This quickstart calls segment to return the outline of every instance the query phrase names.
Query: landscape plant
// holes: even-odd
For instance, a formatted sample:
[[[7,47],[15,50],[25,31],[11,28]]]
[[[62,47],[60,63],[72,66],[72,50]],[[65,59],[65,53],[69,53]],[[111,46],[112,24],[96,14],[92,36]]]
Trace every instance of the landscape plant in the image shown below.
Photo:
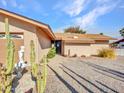
[[[35,46],[33,40],[32,40],[30,44],[31,50],[30,56],[31,66],[31,72],[36,84],[36,92],[39,93],[44,93],[45,87],[46,87],[47,73],[47,57],[45,56],[44,55],[41,61],[42,62],[36,63],[35,60],[35,56],[36,58],[35,51]]]
[[[5,18],[5,33],[7,41],[7,44],[6,51],[7,49],[6,56],[7,54],[6,59],[6,65],[4,66],[1,65],[0,68],[0,77],[1,75],[0,82],[0,93],[11,93],[12,85],[12,76],[14,64],[14,55],[15,49],[14,44],[10,37],[9,28],[8,18]]]
[[[100,57],[113,59],[116,57],[115,52],[113,49],[108,48],[104,48],[98,51],[98,56]]]
[[[52,58],[55,57],[56,53],[56,49],[57,48],[53,47],[48,51],[47,58],[50,59]]]
[[[36,76],[36,73],[35,75],[37,66],[35,62],[35,60],[36,55],[35,54],[35,46],[33,40],[31,40],[30,43],[31,53],[30,51],[30,56],[31,68],[31,72],[34,77]]]

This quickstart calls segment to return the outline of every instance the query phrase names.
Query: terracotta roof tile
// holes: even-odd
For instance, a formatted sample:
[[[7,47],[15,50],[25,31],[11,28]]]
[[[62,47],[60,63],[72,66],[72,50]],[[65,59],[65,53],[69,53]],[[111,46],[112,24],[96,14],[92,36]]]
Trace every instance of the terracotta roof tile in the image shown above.
[[[86,43],[94,43],[96,39],[97,40],[114,40],[116,39],[108,36],[97,34],[84,34],[70,33],[55,33],[56,39],[57,40],[64,40],[65,42],[69,41],[67,42],[73,42],[77,43],[75,42]]]

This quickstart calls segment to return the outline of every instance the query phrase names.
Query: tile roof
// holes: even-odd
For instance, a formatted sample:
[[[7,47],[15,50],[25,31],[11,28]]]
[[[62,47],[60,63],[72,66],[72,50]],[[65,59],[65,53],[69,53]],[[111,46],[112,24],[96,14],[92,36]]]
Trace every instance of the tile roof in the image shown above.
[[[97,34],[84,34],[70,33],[55,33],[56,39],[57,40],[64,40],[66,42],[71,42],[80,43],[78,42],[83,43],[95,43],[95,40],[114,40],[116,39],[108,36]]]

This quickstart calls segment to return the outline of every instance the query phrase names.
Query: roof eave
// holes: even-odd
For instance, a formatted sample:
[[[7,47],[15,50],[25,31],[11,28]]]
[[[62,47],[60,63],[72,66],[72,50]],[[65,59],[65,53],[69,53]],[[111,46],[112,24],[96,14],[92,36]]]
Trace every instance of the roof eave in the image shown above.
[[[24,16],[14,13],[4,9],[0,8],[0,13],[4,14],[4,15],[12,17],[23,21],[29,23],[33,25],[47,29],[49,33],[51,38],[54,40],[55,38],[55,36],[52,30],[49,25],[44,23],[40,22],[37,21]]]

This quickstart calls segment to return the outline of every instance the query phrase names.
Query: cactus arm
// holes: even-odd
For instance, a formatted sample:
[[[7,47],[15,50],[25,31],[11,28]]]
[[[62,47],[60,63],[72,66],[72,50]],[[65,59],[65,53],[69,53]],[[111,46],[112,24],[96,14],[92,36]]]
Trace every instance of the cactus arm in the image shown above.
[[[8,18],[5,18],[5,31],[6,35],[5,35],[8,40],[10,38],[9,27],[9,23]]]
[[[37,91],[38,93],[42,93],[41,90],[42,92],[41,88],[41,84],[42,84],[41,80],[41,76],[39,76],[41,75],[37,76],[37,82],[36,80],[37,84],[36,82],[37,86]]]
[[[38,64],[34,64],[32,71],[32,74],[35,79],[37,77],[38,69]]]
[[[5,91],[5,93],[12,93],[11,90],[12,86],[11,88],[11,85],[7,87]]]
[[[47,58],[48,57],[44,56],[43,61],[43,77],[42,82],[43,86],[42,84],[43,88],[43,92],[45,90],[47,78]]]
[[[5,68],[7,69],[5,74],[11,74],[12,72],[12,71],[14,64],[14,44],[12,40],[10,38],[9,27],[9,23],[8,18],[5,18],[5,30],[6,36],[5,34],[7,41],[7,52],[6,63],[7,67]]]
[[[30,45],[31,49],[30,56],[30,58],[31,65],[32,67],[35,62],[35,46],[33,40],[31,40]]]
[[[6,64],[7,62],[7,67],[6,74],[11,74],[13,69],[14,63],[14,44],[12,40],[9,40],[7,47],[8,49],[7,56],[7,60]]]
[[[37,71],[37,67],[35,63],[35,46],[33,40],[31,40],[30,43],[30,50],[31,48],[30,52],[31,50],[30,55],[31,68],[31,72],[34,78],[35,76],[36,78],[36,71],[37,73],[36,69]]]
[[[2,93],[2,78],[0,76],[0,93]]]
[[[9,77],[11,76],[6,76],[8,77],[5,85],[6,87],[5,93],[11,93],[12,83],[11,77],[10,79]]]

